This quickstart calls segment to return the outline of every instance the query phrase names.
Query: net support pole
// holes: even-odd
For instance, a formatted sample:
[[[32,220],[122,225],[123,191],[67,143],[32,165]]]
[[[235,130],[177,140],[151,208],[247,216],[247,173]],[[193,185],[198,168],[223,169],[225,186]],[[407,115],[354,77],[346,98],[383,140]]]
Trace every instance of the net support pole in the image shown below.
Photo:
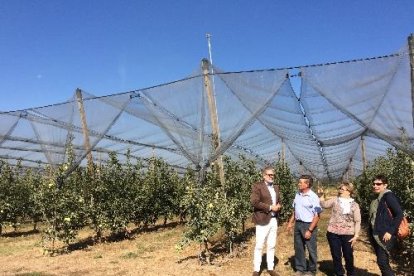
[[[91,151],[91,147],[89,137],[89,131],[87,126],[86,115],[85,113],[83,99],[81,89],[77,88],[79,89],[76,89],[76,95],[78,107],[79,112],[81,121],[84,140],[84,146],[85,150],[87,153],[87,159],[88,169],[92,169],[91,168],[93,164],[93,160]]]
[[[411,34],[408,38],[409,57],[410,59],[411,86],[411,92],[412,106],[412,110],[413,128],[414,126],[414,34]]]
[[[285,144],[284,140],[282,140],[281,147],[281,158],[283,165],[285,162]]]
[[[212,130],[212,147],[215,152],[220,146],[220,135],[218,117],[215,97],[211,80],[210,71],[210,63],[208,59],[202,59],[202,67],[204,82],[204,89],[206,93],[209,110],[211,124]],[[222,157],[221,153],[215,161],[215,163],[221,184],[224,185],[224,170]]]
[[[365,163],[367,162],[366,159],[366,153],[365,144],[365,140],[364,136],[361,136],[361,147],[362,157],[362,161],[363,171],[367,170],[366,169],[367,164]]]

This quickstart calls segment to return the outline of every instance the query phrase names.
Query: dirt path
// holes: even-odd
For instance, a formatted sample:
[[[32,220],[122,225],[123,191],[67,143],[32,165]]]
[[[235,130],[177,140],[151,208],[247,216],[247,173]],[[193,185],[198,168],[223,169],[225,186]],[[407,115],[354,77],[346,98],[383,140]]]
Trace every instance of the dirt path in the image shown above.
[[[83,249],[75,250],[68,254],[52,257],[44,256],[40,243],[40,234],[19,235],[15,236],[7,234],[0,237],[0,275],[34,275],[38,276],[53,275],[174,275],[232,275],[236,276],[251,275],[252,271],[252,255],[254,243],[254,237],[249,238],[235,257],[216,257],[211,265],[200,265],[197,258],[198,244],[186,248],[181,252],[176,251],[175,246],[178,241],[183,230],[183,225],[170,224],[170,228],[157,227],[151,231],[135,235],[133,239],[97,244],[90,246],[85,245]],[[293,271],[290,260],[293,255],[293,236],[286,232],[284,227],[279,227],[276,253],[277,263],[276,269],[284,276],[292,275]],[[362,240],[356,245],[355,256],[355,262],[358,276],[369,276],[380,275],[375,262],[375,256],[372,252],[369,244],[365,242],[366,238],[362,235]],[[332,264],[328,247],[325,236],[326,223],[330,212],[325,212],[321,219],[318,240],[318,253],[319,271],[317,275],[332,275]],[[90,230],[84,230],[80,235],[80,239],[84,239],[91,235]],[[268,275],[265,269],[261,275]],[[254,225],[249,225],[251,232]]]

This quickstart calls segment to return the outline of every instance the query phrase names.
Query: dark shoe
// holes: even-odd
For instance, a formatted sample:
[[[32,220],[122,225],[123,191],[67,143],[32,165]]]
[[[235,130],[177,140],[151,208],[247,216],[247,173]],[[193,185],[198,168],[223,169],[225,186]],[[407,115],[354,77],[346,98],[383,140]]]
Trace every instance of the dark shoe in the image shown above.
[[[273,270],[268,270],[269,275],[274,276],[280,276],[280,274]]]
[[[259,272],[254,271],[253,274],[253,276],[259,276],[260,275]]]

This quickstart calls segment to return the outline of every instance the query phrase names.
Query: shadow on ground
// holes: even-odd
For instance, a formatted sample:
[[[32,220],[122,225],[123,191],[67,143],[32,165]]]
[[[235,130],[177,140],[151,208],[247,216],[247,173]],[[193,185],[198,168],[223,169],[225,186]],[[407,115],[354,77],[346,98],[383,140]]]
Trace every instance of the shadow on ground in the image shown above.
[[[99,243],[111,243],[120,241],[125,240],[131,240],[141,233],[148,233],[155,232],[161,229],[169,229],[177,227],[181,222],[171,222],[163,224],[145,227],[138,227],[128,231],[123,231],[106,236],[100,237],[99,239],[95,237],[88,237],[77,242],[73,243],[68,246],[68,253],[73,251],[80,250],[84,250],[90,246]]]
[[[260,269],[259,275],[269,275],[265,272],[267,272],[267,254],[263,254],[265,255],[262,255],[262,261]],[[275,255],[274,260],[274,267],[276,267],[279,262],[279,260]]]
[[[201,265],[206,264],[214,264],[218,260],[225,256],[230,257],[230,258],[239,256],[240,254],[244,254],[245,250],[247,246],[246,242],[251,239],[251,237],[255,235],[255,227],[249,227],[244,232],[236,236],[233,242],[232,251],[229,255],[229,246],[226,242],[222,240],[216,243],[212,243],[208,250],[202,249],[197,256],[189,256],[181,259],[176,262],[181,263],[188,260],[197,259]]]
[[[318,264],[318,270],[325,275],[330,276],[335,276],[334,270],[333,267],[333,262],[330,260],[325,260],[323,261],[319,261]],[[355,275],[362,276],[378,276],[378,274],[368,272],[368,270],[366,269],[356,267],[355,270]],[[283,264],[286,265],[290,265],[293,272],[294,270],[295,272],[294,261],[294,256],[292,256],[288,259],[289,260]]]
[[[31,229],[33,230],[23,231],[15,231],[1,234],[2,237],[23,237],[33,235],[40,233],[40,231],[35,229]]]
[[[333,268],[333,262],[329,260],[325,260],[327,261],[322,261],[318,262],[319,266],[319,271],[323,273],[328,276],[334,276],[335,274]],[[368,272],[366,269],[364,269],[356,267],[355,270],[355,275],[362,276],[378,276],[378,274]]]

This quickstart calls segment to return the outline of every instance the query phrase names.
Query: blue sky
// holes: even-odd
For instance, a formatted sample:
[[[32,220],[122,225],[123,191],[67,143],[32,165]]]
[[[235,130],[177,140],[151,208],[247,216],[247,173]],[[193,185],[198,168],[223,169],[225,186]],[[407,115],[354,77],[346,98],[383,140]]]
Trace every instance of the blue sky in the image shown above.
[[[352,1],[320,0],[316,1],[304,0],[289,1],[275,0],[246,1],[200,0],[165,1],[152,0],[0,0],[0,111],[10,111],[62,102],[71,98],[77,87],[97,96],[112,94],[151,86],[184,78],[197,70],[203,57],[208,57],[206,33],[211,33],[213,64],[224,71],[233,71],[288,67],[386,55],[397,51],[404,46],[410,33],[414,33],[414,0],[374,0]]]

